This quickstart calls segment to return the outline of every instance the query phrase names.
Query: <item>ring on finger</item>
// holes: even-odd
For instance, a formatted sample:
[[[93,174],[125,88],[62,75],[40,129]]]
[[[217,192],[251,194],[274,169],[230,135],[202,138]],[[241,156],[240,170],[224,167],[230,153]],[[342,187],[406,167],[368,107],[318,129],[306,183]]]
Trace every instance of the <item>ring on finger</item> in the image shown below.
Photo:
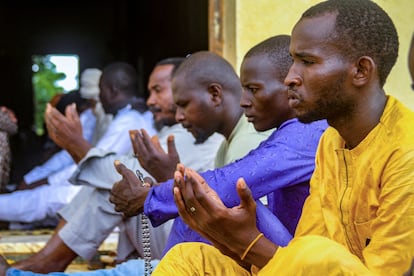
[[[192,205],[189,209],[189,210],[193,215],[196,211],[196,208],[193,206]]]

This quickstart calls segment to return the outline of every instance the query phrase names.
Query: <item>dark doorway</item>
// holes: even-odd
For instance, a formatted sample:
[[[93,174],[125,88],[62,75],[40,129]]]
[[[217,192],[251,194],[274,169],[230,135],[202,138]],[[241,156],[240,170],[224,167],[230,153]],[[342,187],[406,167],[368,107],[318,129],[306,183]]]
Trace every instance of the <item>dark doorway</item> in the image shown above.
[[[46,137],[37,137],[31,129],[33,124],[33,96],[31,80],[31,55],[56,54],[75,54],[79,56],[79,71],[92,67],[102,68],[106,64],[113,61],[127,61],[138,69],[141,89],[146,89],[146,81],[154,63],[158,60],[170,56],[182,56],[195,51],[208,49],[208,0],[141,0],[116,0],[104,1],[92,0],[36,1],[26,1],[2,0],[0,4],[0,59],[1,69],[0,80],[2,85],[0,95],[0,105],[5,105],[14,110],[19,120],[19,134],[12,137],[12,147],[14,158],[12,170],[12,180],[17,180],[36,163],[40,162],[39,155]]]

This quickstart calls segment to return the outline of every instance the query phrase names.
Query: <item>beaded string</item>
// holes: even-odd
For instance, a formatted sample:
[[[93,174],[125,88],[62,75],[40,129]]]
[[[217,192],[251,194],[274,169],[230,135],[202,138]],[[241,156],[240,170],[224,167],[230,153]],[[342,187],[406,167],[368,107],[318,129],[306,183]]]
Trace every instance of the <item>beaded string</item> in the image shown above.
[[[140,235],[139,235],[141,230],[142,233],[143,253],[145,271],[144,275],[147,276],[151,275],[152,271],[151,258],[151,248],[150,239],[149,220],[147,216],[143,213],[142,212],[140,219],[140,221],[138,220],[137,221],[137,239],[139,240]],[[137,177],[138,177],[142,184],[143,187],[144,185],[144,181],[143,174],[138,170],[136,170]],[[140,222],[141,221],[141,228],[140,225],[139,221]]]

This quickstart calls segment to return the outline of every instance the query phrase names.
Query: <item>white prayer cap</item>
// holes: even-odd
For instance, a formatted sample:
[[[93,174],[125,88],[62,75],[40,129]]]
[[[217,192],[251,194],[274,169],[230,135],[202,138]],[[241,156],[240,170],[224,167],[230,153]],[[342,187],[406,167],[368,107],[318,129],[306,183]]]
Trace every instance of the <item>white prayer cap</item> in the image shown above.
[[[102,71],[98,69],[94,68],[90,68],[84,70],[81,75],[80,82],[80,90],[79,90],[82,98],[89,99],[98,99],[99,91],[100,91],[99,86],[99,82]]]

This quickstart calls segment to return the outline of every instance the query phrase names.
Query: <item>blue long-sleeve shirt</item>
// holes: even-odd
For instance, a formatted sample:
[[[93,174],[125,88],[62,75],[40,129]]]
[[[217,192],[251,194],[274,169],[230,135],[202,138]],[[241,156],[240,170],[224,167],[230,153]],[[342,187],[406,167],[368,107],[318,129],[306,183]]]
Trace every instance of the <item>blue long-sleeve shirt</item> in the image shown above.
[[[319,121],[308,124],[301,123],[296,119],[292,119],[282,124],[268,139],[264,141],[255,149],[249,152],[245,157],[223,167],[200,174],[206,181],[218,194],[226,206],[231,207],[240,204],[236,189],[237,178],[243,177],[251,190],[253,196],[257,201],[257,226],[268,238],[277,244],[283,246],[289,242],[293,234],[300,216],[304,200],[309,195],[309,182],[315,166],[315,154],[321,135],[327,127],[326,121]],[[144,209],[145,214],[149,217],[153,225],[157,226],[168,220],[179,216],[173,197],[173,179],[161,184],[161,185],[153,187],[150,191],[145,202]],[[204,240],[198,234],[194,232],[178,218],[175,222],[165,252],[173,245],[180,242]],[[268,194],[268,208],[264,207],[258,199]]]

